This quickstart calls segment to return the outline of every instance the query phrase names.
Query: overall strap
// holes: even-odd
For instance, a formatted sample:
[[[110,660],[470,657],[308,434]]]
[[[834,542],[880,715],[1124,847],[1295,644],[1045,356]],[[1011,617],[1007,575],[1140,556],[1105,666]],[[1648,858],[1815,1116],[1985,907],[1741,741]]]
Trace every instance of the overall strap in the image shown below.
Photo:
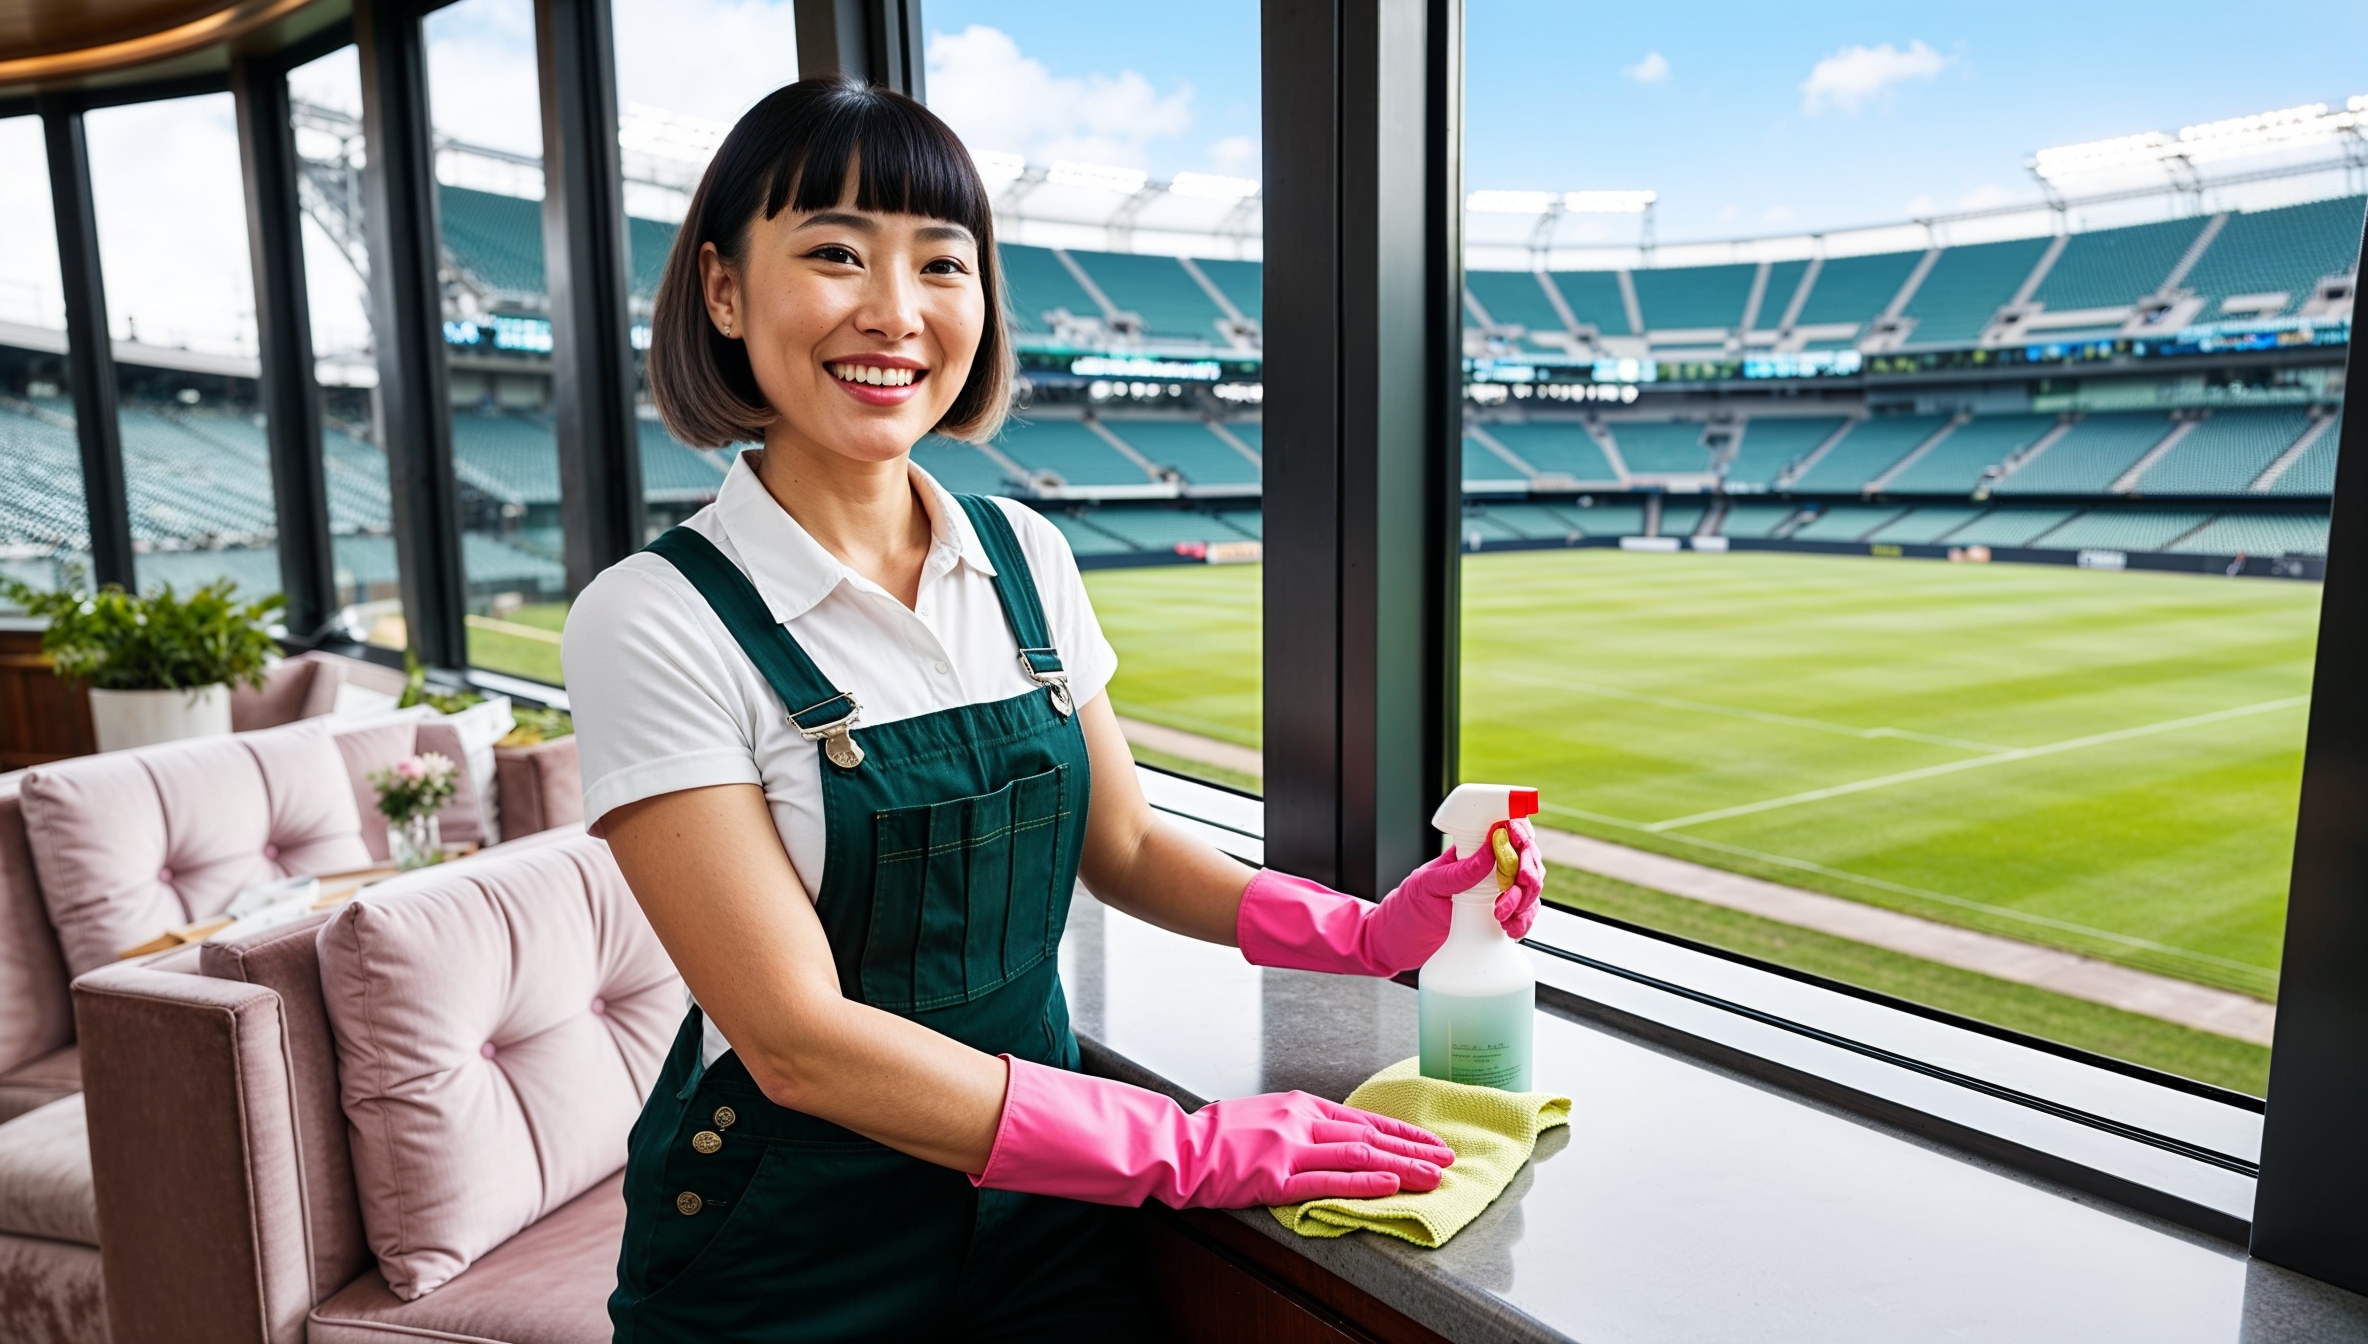
[[[646,547],[676,567],[698,590],[783,703],[789,723],[809,740],[821,742],[832,762],[848,769],[862,763],[863,750],[847,735],[861,709],[852,694],[836,689],[771,613],[752,581],[702,534],[683,526],[674,526]]]
[[[1073,711],[1065,669],[1051,638],[1032,573],[1007,516],[989,496],[956,494],[996,571],[994,581],[1000,605],[1020,650],[1019,658],[1023,671],[1032,679],[1050,688],[1054,705],[1064,717]]]

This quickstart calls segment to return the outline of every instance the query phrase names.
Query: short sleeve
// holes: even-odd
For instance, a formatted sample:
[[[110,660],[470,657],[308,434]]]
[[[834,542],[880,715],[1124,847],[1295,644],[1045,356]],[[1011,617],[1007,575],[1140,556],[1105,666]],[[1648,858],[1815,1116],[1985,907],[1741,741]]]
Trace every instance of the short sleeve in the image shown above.
[[[1061,656],[1075,703],[1082,706],[1104,691],[1117,670],[1118,658],[1100,626],[1066,536],[1035,510],[1007,498],[995,497],[995,501],[1009,517],[1034,576],[1050,633]]]
[[[696,596],[671,575],[649,572],[664,560],[638,555],[602,573],[580,595],[567,617],[562,650],[582,772],[586,822],[593,825],[618,806],[675,791],[724,784],[761,783],[747,698],[688,598]]]

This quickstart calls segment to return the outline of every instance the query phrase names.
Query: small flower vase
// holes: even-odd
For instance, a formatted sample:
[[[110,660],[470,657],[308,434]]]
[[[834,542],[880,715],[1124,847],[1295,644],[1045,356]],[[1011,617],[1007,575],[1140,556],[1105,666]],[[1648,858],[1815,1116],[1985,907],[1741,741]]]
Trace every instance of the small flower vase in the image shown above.
[[[389,831],[390,856],[400,869],[410,870],[438,863],[443,859],[437,815],[428,813],[390,824]]]

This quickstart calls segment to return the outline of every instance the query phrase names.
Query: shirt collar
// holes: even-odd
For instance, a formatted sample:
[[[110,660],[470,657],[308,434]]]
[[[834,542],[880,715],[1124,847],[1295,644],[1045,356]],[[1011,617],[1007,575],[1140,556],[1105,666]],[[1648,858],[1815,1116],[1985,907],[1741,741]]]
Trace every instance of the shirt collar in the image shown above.
[[[714,504],[721,527],[776,622],[785,623],[808,612],[842,583],[863,581],[820,544],[773,498],[754,470],[762,450],[749,449],[735,458]],[[965,511],[939,483],[917,464],[907,465],[929,518],[934,541],[925,571],[945,572],[966,563],[990,578],[996,573]]]

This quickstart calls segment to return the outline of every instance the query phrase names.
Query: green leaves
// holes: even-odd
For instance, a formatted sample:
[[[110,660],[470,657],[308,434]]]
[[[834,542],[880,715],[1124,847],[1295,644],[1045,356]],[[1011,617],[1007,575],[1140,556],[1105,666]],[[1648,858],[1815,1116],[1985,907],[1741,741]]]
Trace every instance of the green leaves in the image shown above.
[[[203,585],[183,598],[167,583],[142,596],[110,584],[91,594],[68,590],[42,592],[16,580],[0,581],[10,601],[48,622],[42,645],[60,679],[108,690],[187,689],[223,682],[260,685],[267,663],[280,649],[266,628],[267,619],[285,604],[277,594],[244,604],[235,600],[236,582],[225,579]]]

